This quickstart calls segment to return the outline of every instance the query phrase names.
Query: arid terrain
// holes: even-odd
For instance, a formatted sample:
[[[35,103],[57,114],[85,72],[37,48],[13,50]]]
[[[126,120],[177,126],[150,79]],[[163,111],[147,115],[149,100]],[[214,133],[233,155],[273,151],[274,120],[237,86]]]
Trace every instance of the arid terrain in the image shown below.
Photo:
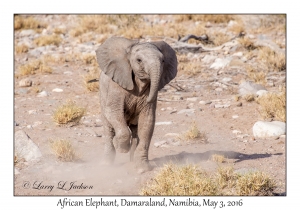
[[[172,162],[179,165],[193,164],[205,171],[212,174],[220,167],[230,166],[237,172],[262,171],[277,183],[272,195],[286,195],[286,134],[261,138],[253,135],[253,125],[259,121],[269,122],[280,121],[285,123],[285,99],[284,106],[271,97],[266,99],[252,91],[246,93],[242,90],[245,84],[255,84],[274,95],[285,94],[286,68],[285,58],[286,42],[285,15],[113,15],[109,16],[77,15],[22,15],[15,17],[14,44],[15,48],[14,109],[15,133],[23,129],[42,154],[32,161],[26,161],[19,150],[15,149],[14,195],[139,195],[142,189],[161,169],[164,165]],[[154,170],[139,175],[129,160],[129,154],[118,154],[114,165],[106,167],[100,165],[103,149],[103,125],[100,117],[101,113],[98,88],[99,82],[90,80],[98,79],[100,70],[96,61],[95,50],[110,36],[122,36],[146,41],[163,40],[170,44],[176,50],[178,62],[178,72],[176,78],[159,92],[156,113],[156,124],[149,151],[149,159]],[[78,123],[59,125],[53,116],[58,107],[71,100],[86,111]],[[62,161],[53,153],[52,142],[61,139],[68,140],[72,144],[77,158],[71,161]],[[192,38],[184,40],[190,34],[195,35],[198,40]],[[216,155],[225,159],[221,161],[216,160]]]

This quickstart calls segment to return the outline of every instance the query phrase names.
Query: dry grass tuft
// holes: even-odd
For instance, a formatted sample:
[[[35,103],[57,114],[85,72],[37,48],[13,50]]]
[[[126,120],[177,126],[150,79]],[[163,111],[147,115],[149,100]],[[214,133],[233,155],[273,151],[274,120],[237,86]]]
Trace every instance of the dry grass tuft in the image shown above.
[[[100,73],[99,68],[96,67],[94,68],[90,71],[89,72],[88,74],[84,76],[84,82],[85,86],[88,91],[95,92],[99,91],[99,81]]]
[[[278,54],[268,47],[261,47],[258,53],[258,59],[262,61],[265,65],[268,71],[276,71],[274,72],[285,71],[286,69],[286,64],[285,55],[283,54]]]
[[[264,119],[273,118],[276,120],[282,121],[285,122],[286,120],[286,94],[285,89],[284,91],[278,94],[274,93],[269,93],[265,94],[257,99],[258,104],[260,104],[260,114]]]
[[[247,73],[249,78],[255,82],[255,83],[265,85],[267,81],[266,80],[266,73],[262,71],[258,71],[253,68],[254,67],[249,66],[245,69],[247,69]]]
[[[16,30],[27,29],[31,29],[38,30],[44,28],[46,28],[47,25],[44,23],[38,21],[33,17],[28,17],[16,15],[14,17],[14,29]]]
[[[187,21],[191,20],[192,21],[201,21],[215,23],[227,23],[231,20],[235,20],[237,17],[234,15],[212,15],[208,14],[202,15],[184,14],[186,15],[174,15],[176,21],[179,22]]]
[[[56,34],[66,34],[67,31],[66,28],[60,27],[56,27],[58,28],[54,28],[53,32]]]
[[[29,48],[26,44],[21,44],[16,46],[15,47],[15,52],[19,54],[20,53],[24,53],[28,52]]]
[[[233,38],[224,33],[220,32],[214,32],[212,33],[208,33],[208,36],[215,46],[218,46],[223,44],[229,41],[231,40],[229,39]]]
[[[86,53],[81,56],[81,60],[86,64],[90,64],[94,66],[95,66],[99,65],[97,64],[96,55],[91,53]]]
[[[196,166],[191,165],[183,166],[178,166],[173,164],[169,164],[164,166],[161,170],[141,191],[140,195],[151,196],[155,195],[159,196],[182,195],[182,196],[187,195],[217,195],[217,187],[215,183],[211,179],[206,176],[208,175],[202,172],[203,171],[198,170]]]
[[[53,35],[47,35],[41,36],[35,39],[34,42],[35,44],[39,46],[54,45],[58,46],[62,41],[61,37],[59,35],[55,34]]]
[[[247,94],[242,97],[245,101],[250,102],[254,101],[255,99],[255,95],[253,94]]]
[[[274,181],[266,174],[261,172],[250,172],[243,174],[235,173],[232,167],[221,167],[212,175],[200,170],[194,165],[179,166],[172,164],[167,164],[159,171],[155,177],[143,187],[139,194],[149,196],[165,196],[186,195],[190,196],[201,195],[233,195],[237,196],[244,195],[271,195],[276,186]]]
[[[257,46],[255,46],[253,41],[248,37],[241,37],[243,38],[239,38],[238,41],[243,47],[249,51],[251,51],[257,48],[255,47]]]
[[[31,75],[38,73],[47,73],[49,74],[53,72],[52,68],[47,65],[44,61],[38,60],[34,60],[24,65],[19,67],[20,73],[23,76],[32,74]]]
[[[60,139],[62,140],[51,140],[50,142],[51,148],[56,157],[61,161],[66,162],[70,162],[76,160],[78,157],[70,141],[68,140]]]
[[[211,159],[212,157],[212,161],[219,163],[224,163],[225,161],[225,157],[222,155],[221,155],[216,154],[212,155]]]
[[[242,33],[243,32],[245,32],[245,27],[243,21],[241,19],[237,19],[234,24],[229,27],[229,30],[233,32],[234,34],[238,35]]]
[[[66,124],[74,125],[78,123],[84,114],[85,113],[85,109],[76,105],[76,104],[74,101],[68,100],[66,103],[60,106],[54,111],[53,116],[53,120],[59,125],[68,125]]]
[[[260,196],[272,195],[272,191],[274,190],[276,185],[275,184],[274,180],[270,179],[270,177],[266,174],[262,172],[250,172],[239,177],[236,182],[236,186],[238,195]]]
[[[197,122],[193,122],[189,130],[181,135],[180,134],[179,139],[190,141],[193,140],[199,140],[205,143],[207,143],[207,137],[205,133],[200,131],[197,126],[196,123]]]

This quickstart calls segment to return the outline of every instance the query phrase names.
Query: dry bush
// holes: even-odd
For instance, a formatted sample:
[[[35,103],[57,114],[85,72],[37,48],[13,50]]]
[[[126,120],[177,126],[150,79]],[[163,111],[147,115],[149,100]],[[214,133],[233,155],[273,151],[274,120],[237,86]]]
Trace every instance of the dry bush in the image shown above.
[[[94,66],[95,66],[99,65],[97,64],[96,55],[91,53],[86,53],[82,54],[81,58],[82,62],[86,64],[90,64]]]
[[[258,104],[260,104],[260,115],[265,119],[273,118],[276,120],[282,121],[285,122],[286,120],[286,94],[285,89],[284,91],[278,94],[274,93],[268,93],[263,95],[257,99]]]
[[[24,53],[28,52],[29,48],[26,44],[19,44],[21,45],[16,45],[15,48],[15,52],[19,54],[20,53]]]
[[[274,181],[267,174],[260,172],[248,172],[244,174],[235,173],[232,167],[220,167],[215,173],[211,175],[204,171],[200,170],[194,165],[179,166],[172,164],[167,164],[143,187],[140,193],[141,195],[152,196],[172,196],[179,195],[183,196],[208,195],[233,195],[237,196],[242,195],[272,195],[273,192],[276,186]]]
[[[35,39],[34,42],[35,44],[39,46],[54,45],[58,46],[62,41],[61,37],[59,35],[55,34],[51,35],[47,35],[41,36]]]
[[[96,67],[94,68],[90,71],[89,72],[88,74],[84,76],[84,82],[85,86],[88,91],[95,92],[99,91],[99,81],[100,73],[99,68]]]
[[[61,161],[66,162],[70,162],[76,160],[78,157],[70,141],[68,140],[62,139],[58,139],[60,140],[51,140],[50,142],[51,148],[56,157]]]
[[[29,62],[26,64],[19,67],[20,73],[23,76],[33,74],[31,75],[38,73],[47,73],[49,74],[53,72],[52,68],[47,65],[44,61],[38,60],[34,60],[30,62]]]
[[[286,64],[285,55],[280,53],[277,53],[268,47],[262,47],[259,49],[258,56],[258,60],[262,61],[265,65],[268,71],[273,71],[277,72],[286,70]]]
[[[54,112],[53,115],[53,120],[59,125],[74,125],[78,123],[84,114],[85,113],[85,109],[76,105],[76,104],[74,101],[68,100],[66,103],[58,107],[57,108]]]
[[[255,47],[257,46],[255,46],[253,41],[248,37],[241,37],[243,38],[239,38],[238,41],[243,47],[249,51],[251,51],[257,48]]]
[[[191,62],[179,62],[178,67],[178,72],[179,70],[180,74],[184,74],[188,75],[195,76],[202,72],[203,67],[202,66],[199,62],[193,62],[189,61]]]
[[[214,154],[214,156],[213,154],[211,158],[212,160],[213,161],[219,163],[224,163],[225,161],[225,157],[222,155]]]
[[[218,46],[223,44],[229,41],[231,41],[229,40],[233,37],[229,37],[227,34],[220,32],[214,32],[212,33],[208,33],[208,36],[215,46]]]
[[[237,35],[242,34],[240,33],[245,32],[245,27],[243,21],[241,19],[237,19],[234,24],[230,26],[228,30],[232,32]]]
[[[193,122],[191,126],[188,131],[187,131],[179,136],[179,139],[190,141],[193,140],[199,140],[204,142],[205,144],[207,141],[207,137],[205,133],[200,131],[197,126],[196,123],[197,122]]]
[[[238,195],[261,196],[272,195],[272,193],[276,186],[274,180],[273,180],[266,174],[262,172],[249,172],[249,173],[239,176],[239,177],[236,182],[236,187]]]
[[[281,15],[281,14],[279,15],[264,15],[260,20],[260,25],[259,27],[255,27],[255,29],[252,29],[252,33],[256,33],[261,34],[267,33],[273,31],[282,32],[280,33],[285,33],[286,29],[286,15]]]
[[[247,70],[248,77],[256,83],[259,84],[265,85],[267,81],[266,80],[266,73],[262,71],[258,71],[256,70],[251,66],[247,66],[246,70]]]
[[[231,20],[233,20],[237,19],[237,16],[233,15],[222,15],[214,14],[216,15],[208,14],[200,15],[190,14],[186,14],[184,15],[174,15],[176,21],[178,22],[189,21],[189,20],[196,21],[202,21],[214,23],[227,23]]]
[[[183,166],[178,166],[173,164],[169,164],[164,166],[158,174],[142,189],[140,194],[147,196],[168,196],[183,195],[181,196],[187,195],[191,196],[200,195],[208,195],[212,196],[217,194],[217,187],[215,183],[204,173],[202,171],[198,170],[196,166],[191,165]]]
[[[242,97],[245,101],[250,102],[254,101],[255,99],[255,95],[253,94],[247,94]]]
[[[46,28],[47,26],[46,24],[36,20],[34,17],[28,17],[16,15],[14,17],[14,29],[17,30],[26,29],[30,29],[39,30],[43,28]]]
[[[66,28],[58,27],[56,28],[54,28],[53,32],[56,34],[66,34],[66,30],[67,32]]]

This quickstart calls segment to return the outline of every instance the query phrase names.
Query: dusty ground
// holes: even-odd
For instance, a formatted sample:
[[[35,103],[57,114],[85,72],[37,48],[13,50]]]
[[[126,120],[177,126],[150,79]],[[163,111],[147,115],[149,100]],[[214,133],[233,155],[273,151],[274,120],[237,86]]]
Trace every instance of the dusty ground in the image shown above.
[[[100,166],[103,148],[103,138],[93,135],[96,133],[101,135],[102,125],[100,114],[99,96],[97,92],[87,92],[82,78],[92,66],[75,59],[70,62],[64,62],[52,63],[53,74],[39,74],[15,77],[15,131],[23,129],[41,150],[42,157],[38,162],[20,163],[16,166],[20,173],[15,175],[15,195],[138,195],[141,188],[159,170],[162,165],[171,161],[184,164],[191,163],[199,165],[202,169],[213,172],[221,165],[211,160],[212,154],[220,154],[227,158],[225,165],[233,166],[235,170],[259,170],[267,173],[278,183],[274,194],[285,195],[286,167],[286,141],[284,137],[277,139],[253,139],[252,128],[255,122],[262,119],[259,113],[259,105],[255,102],[235,101],[233,96],[237,94],[238,84],[242,79],[247,79],[247,73],[245,69],[230,65],[226,66],[222,71],[209,68],[212,63],[205,63],[201,60],[208,54],[219,58],[230,56],[236,52],[247,52],[241,48],[237,48],[232,51],[221,50],[210,52],[204,52],[188,55],[189,61],[202,64],[202,72],[192,75],[180,71],[174,82],[182,87],[185,91],[179,91],[170,86],[166,86],[159,94],[159,98],[156,115],[156,122],[173,122],[169,125],[156,125],[149,152],[149,161],[155,167],[152,171],[138,175],[129,161],[129,154],[118,154],[114,165],[110,167]],[[78,125],[71,127],[60,127],[53,122],[52,115],[56,107],[64,103],[67,99],[74,99],[78,105],[86,108],[87,112]],[[73,162],[62,162],[57,159],[50,150],[50,139],[70,139],[81,158],[77,161]],[[166,133],[185,133],[194,121],[197,125],[200,131],[206,133],[208,143],[182,141],[177,145],[169,143],[159,147],[154,146],[155,142],[173,139]],[[58,47],[53,46],[52,52],[57,52],[61,55],[93,51],[99,43],[89,48],[76,51],[76,46],[85,44],[76,42],[75,38],[65,35],[63,44]],[[67,31],[75,22],[75,17],[57,16],[40,16],[36,18],[46,21],[51,26],[66,26]],[[35,47],[33,43],[28,53],[19,53],[15,55],[15,73],[17,74],[20,66],[25,64],[31,60],[43,56],[30,54]],[[280,73],[271,75],[275,85],[266,85],[266,89],[277,91],[280,84],[276,82],[285,75],[285,71]],[[214,86],[215,82],[220,81],[226,77],[232,79],[229,86],[223,86],[221,91],[215,90],[220,86]],[[196,110],[192,115],[171,113],[170,109],[182,110],[188,107]],[[33,86],[29,88],[19,87],[19,81],[26,77],[32,80]],[[26,36],[20,36],[20,31],[15,31],[16,44],[25,40],[31,43],[31,38]],[[285,44],[285,36],[268,31],[268,36],[273,38]],[[45,97],[37,97],[37,92],[31,91],[33,87],[47,91],[49,95]],[[92,186],[92,189],[69,189],[72,181],[77,185]],[[257,17],[243,16],[247,28],[252,26],[250,20],[255,21]],[[226,108],[215,108],[211,105],[223,102],[231,105]],[[211,101],[212,104],[202,105],[198,101]],[[64,92],[51,92],[55,88],[61,88]],[[197,101],[187,101],[187,98],[198,97]],[[181,100],[173,100],[175,95],[183,98]],[[29,189],[23,186],[27,182],[31,183]],[[239,137],[233,130],[242,131]],[[245,63],[250,63],[255,61],[248,59]],[[30,115],[29,110],[37,110]],[[53,190],[49,190],[48,186],[54,186]],[[237,106],[238,102],[242,102],[242,106]],[[56,189],[60,185],[64,189]],[[49,53],[44,49],[43,54]],[[71,51],[65,50],[72,47]],[[238,118],[232,117],[238,114]],[[33,189],[34,186],[41,189]]]

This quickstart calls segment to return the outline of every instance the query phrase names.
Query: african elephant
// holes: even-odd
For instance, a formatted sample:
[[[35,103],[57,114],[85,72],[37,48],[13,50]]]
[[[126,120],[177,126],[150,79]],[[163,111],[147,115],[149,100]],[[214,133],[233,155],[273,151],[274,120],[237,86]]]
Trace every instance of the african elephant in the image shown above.
[[[116,152],[126,153],[130,151],[130,161],[134,160],[135,165],[140,173],[151,169],[148,159],[148,150],[153,133],[155,124],[155,114],[158,91],[171,81],[177,75],[177,58],[174,50],[168,44],[163,41],[153,42],[141,42],[120,37],[111,37],[104,42],[96,51],[97,61],[101,69],[100,82],[100,95],[101,113],[104,126],[104,151],[103,164],[112,164],[115,158]]]

